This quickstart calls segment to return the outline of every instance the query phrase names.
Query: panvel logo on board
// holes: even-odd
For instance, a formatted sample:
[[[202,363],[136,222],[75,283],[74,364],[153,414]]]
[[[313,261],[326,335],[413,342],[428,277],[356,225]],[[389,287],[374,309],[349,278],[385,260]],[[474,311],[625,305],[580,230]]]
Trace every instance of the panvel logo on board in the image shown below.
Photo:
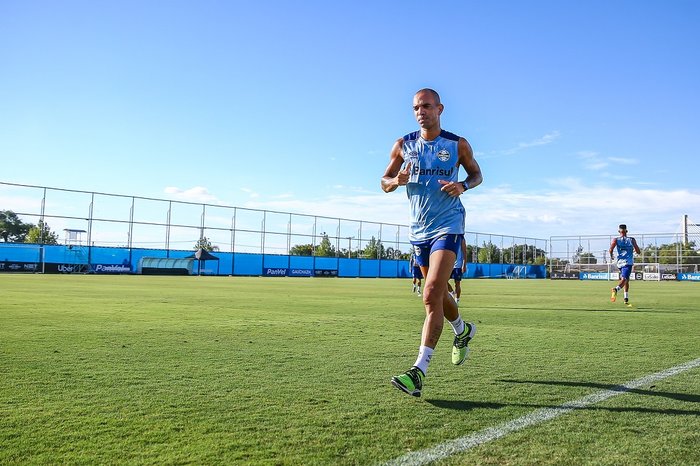
[[[127,265],[121,264],[116,265],[102,264],[96,264],[94,268],[95,273],[131,273],[131,267]]]
[[[286,276],[287,274],[288,269],[286,268],[265,268],[264,271],[264,275],[267,276]]]

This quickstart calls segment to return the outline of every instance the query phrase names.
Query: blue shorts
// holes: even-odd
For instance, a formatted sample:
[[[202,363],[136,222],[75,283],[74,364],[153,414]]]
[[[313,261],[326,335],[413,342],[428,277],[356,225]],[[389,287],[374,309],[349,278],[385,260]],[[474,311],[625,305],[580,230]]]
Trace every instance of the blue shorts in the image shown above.
[[[461,281],[463,277],[463,274],[461,266],[460,268],[454,268],[453,270],[450,278],[451,278],[456,281]]]
[[[457,251],[461,247],[461,243],[463,235],[459,234],[446,234],[429,241],[413,243],[414,253],[416,258],[415,263],[424,267],[429,267],[429,257],[434,251],[441,250],[449,250],[453,252],[457,255]]]
[[[412,269],[412,274],[413,278],[420,279],[424,278],[421,270],[419,266],[413,266]]]
[[[624,266],[619,268],[620,274],[620,278],[622,278],[626,280],[629,280],[633,266],[630,264]]]

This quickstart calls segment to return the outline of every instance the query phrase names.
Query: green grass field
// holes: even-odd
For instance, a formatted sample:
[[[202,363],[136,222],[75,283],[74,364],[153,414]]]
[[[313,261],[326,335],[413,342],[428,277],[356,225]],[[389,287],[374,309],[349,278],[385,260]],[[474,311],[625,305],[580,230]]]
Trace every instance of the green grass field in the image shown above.
[[[700,284],[632,282],[633,311],[609,302],[609,282],[464,280],[461,307],[464,317],[479,325],[469,361],[460,367],[450,365],[451,331],[448,325],[435,352],[421,398],[409,397],[390,386],[390,377],[407,369],[415,359],[424,312],[420,299],[411,293],[411,280],[289,278],[0,275],[0,464],[378,464],[507,422],[542,408],[554,407],[700,357]],[[695,368],[448,457],[438,464],[558,464],[637,465],[700,464],[700,369]]]

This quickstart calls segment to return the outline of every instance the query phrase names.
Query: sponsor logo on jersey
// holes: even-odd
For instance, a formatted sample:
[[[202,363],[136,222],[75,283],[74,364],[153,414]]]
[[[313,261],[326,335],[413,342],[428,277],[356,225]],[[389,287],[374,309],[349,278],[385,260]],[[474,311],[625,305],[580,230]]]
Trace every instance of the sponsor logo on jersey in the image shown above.
[[[426,175],[433,176],[440,176],[451,177],[453,173],[455,168],[451,167],[450,169],[438,168],[433,168],[427,169],[416,166],[412,168],[413,174],[417,174],[422,176]]]

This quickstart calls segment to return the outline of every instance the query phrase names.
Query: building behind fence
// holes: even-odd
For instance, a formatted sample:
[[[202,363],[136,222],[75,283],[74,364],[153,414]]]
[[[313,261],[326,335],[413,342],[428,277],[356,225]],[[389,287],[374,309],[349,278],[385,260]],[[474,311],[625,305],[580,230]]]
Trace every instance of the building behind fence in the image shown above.
[[[0,205],[0,211],[12,211],[25,221],[48,227],[59,236],[58,244],[8,242],[0,243],[0,270],[13,271],[119,273],[138,273],[144,260],[165,259],[192,259],[195,263],[194,272],[209,275],[277,275],[363,277],[408,277],[411,246],[408,240],[408,227],[403,225],[217,205],[0,182],[0,195],[6,205]],[[467,231],[467,278],[546,278],[547,240]],[[192,256],[199,247],[209,250],[217,259],[200,261]]]

